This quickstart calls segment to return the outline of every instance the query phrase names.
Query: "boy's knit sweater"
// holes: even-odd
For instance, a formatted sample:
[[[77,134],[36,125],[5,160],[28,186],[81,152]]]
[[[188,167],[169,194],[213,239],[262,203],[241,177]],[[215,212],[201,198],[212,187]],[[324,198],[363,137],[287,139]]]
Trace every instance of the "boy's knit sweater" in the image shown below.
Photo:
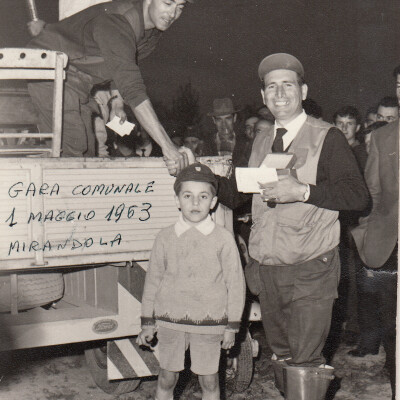
[[[142,325],[154,325],[157,320],[157,325],[187,332],[210,334],[223,333],[225,329],[238,330],[243,312],[245,295],[245,283],[239,254],[232,234],[224,228],[215,224],[210,217],[195,227],[188,225],[181,216],[176,224],[163,229],[157,236],[153,247],[146,277],[142,303]]]

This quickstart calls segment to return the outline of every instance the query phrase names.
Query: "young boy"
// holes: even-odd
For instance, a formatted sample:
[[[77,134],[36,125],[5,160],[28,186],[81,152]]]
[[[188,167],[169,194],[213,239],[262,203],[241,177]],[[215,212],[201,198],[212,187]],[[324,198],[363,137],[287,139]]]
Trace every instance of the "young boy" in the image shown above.
[[[216,206],[217,179],[208,167],[199,163],[195,163],[185,168],[178,174],[174,186],[176,204],[182,213],[175,224],[160,231],[155,240],[146,277],[142,302],[142,330],[138,337],[137,342],[142,345],[148,345],[157,330],[160,356],[160,370],[155,400],[172,400],[174,390],[180,371],[184,369],[184,358],[185,350],[190,347],[191,363],[191,370],[198,375],[204,400],[220,400],[218,372],[220,349],[229,349],[234,345],[236,333],[239,329],[245,298],[245,284],[239,254],[232,234],[222,227],[215,224],[208,213]]]

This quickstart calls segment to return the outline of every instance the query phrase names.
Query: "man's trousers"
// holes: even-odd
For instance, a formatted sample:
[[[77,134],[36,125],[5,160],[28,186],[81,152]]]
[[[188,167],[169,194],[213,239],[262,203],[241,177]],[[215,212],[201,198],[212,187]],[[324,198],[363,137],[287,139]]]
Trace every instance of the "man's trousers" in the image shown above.
[[[318,366],[326,362],[321,353],[330,329],[333,302],[337,295],[337,291],[340,275],[340,263],[338,249],[335,248],[309,261],[294,265],[273,266],[261,265],[260,272],[263,288],[259,297],[264,328],[271,349],[279,359],[291,358],[288,364],[296,366]]]

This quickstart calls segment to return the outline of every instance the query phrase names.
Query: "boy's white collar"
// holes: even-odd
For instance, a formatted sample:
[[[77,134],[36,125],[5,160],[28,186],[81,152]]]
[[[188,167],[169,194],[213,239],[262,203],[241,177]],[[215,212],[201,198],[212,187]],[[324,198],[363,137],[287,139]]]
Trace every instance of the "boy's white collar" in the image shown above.
[[[210,234],[213,230],[215,226],[215,222],[212,220],[210,215],[208,215],[206,219],[202,221],[198,224],[194,226],[190,225],[186,222],[184,220],[182,215],[181,213],[178,220],[175,224],[175,231],[177,236],[179,237],[184,233],[191,228],[195,228],[204,235],[206,236]]]

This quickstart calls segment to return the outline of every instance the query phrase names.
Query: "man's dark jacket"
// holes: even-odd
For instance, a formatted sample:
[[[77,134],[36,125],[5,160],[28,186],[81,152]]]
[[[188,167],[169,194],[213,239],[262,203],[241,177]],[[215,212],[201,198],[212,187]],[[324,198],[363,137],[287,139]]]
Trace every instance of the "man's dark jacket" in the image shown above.
[[[70,67],[77,69],[90,85],[104,83],[108,81],[113,82],[112,88],[117,88],[126,102],[133,108],[148,98],[143,80],[138,65],[138,60],[145,58],[153,51],[162,33],[156,29],[144,30],[143,7],[143,0],[113,0],[115,1],[100,4],[90,7],[59,22],[47,25],[40,35],[29,42],[27,47],[42,48],[61,51],[67,54],[69,58]]]

